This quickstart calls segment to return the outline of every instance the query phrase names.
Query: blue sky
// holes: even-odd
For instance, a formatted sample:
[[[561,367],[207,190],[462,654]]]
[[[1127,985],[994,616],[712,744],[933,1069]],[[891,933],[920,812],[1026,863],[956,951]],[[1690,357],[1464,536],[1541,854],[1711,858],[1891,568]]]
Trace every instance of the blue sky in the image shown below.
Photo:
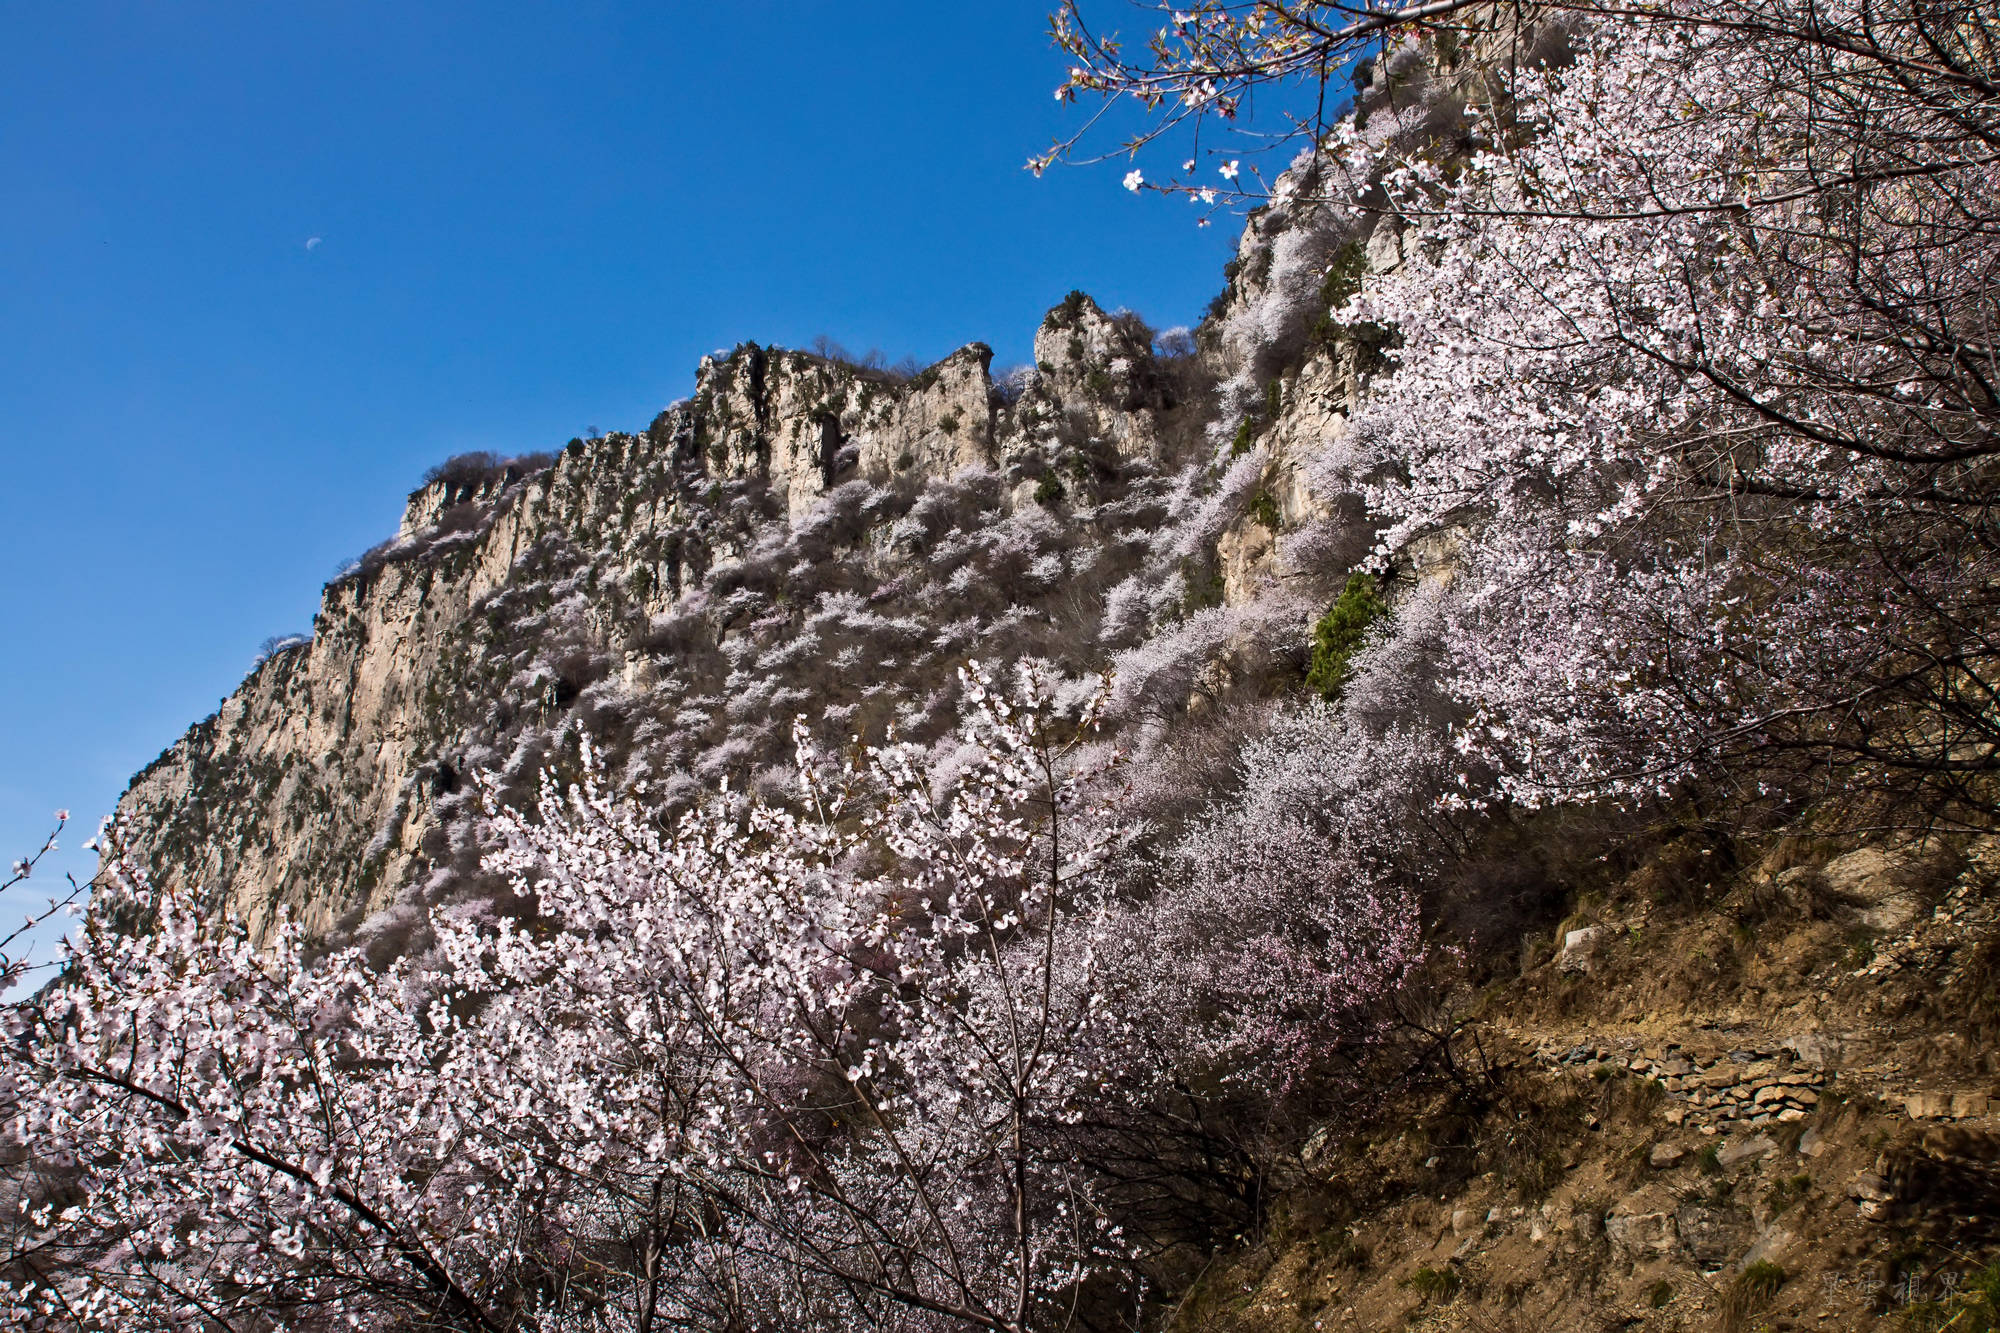
[[[930,360],[977,338],[1003,363],[1024,360],[1038,316],[1074,286],[1166,325],[1193,322],[1220,284],[1235,226],[1195,227],[1189,206],[1120,189],[1123,167],[1060,170],[1037,182],[1020,165],[1076,116],[1051,98],[1062,64],[1046,43],[1042,3],[431,3],[0,2],[0,491],[8,500],[0,531],[0,852],[26,852],[58,805],[88,823],[109,809],[127,778],[236,686],[265,637],[309,627],[321,585],[338,564],[393,531],[404,495],[428,465],[458,451],[547,449],[591,428],[636,428],[689,389],[700,354],[745,339],[801,346],[823,332],[851,348]]]

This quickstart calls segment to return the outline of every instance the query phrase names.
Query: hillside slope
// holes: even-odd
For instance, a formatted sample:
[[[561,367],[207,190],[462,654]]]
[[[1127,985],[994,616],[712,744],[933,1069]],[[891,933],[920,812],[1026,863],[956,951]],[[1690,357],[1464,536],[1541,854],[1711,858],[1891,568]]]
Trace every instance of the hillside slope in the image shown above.
[[[1181,1303],[1175,1328],[1258,1331],[1419,1327],[1468,1330],[1990,1328],[2000,1227],[2000,1006],[2000,915],[1994,908],[2000,849],[1991,839],[1892,845],[1783,839],[1756,848],[1693,831],[1642,847],[1629,874],[1597,864],[1555,866],[1553,926],[1495,943],[1486,980],[1459,1001],[1464,1079],[1405,1097],[1370,1118],[1319,1125],[1286,1167],[1283,1196],[1267,1233],[1213,1262]]]

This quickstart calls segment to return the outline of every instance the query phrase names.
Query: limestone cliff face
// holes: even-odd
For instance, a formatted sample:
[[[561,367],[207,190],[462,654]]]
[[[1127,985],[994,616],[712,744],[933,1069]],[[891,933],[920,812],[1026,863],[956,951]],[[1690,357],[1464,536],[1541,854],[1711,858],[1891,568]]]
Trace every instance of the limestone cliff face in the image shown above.
[[[616,513],[630,571],[660,570],[659,534],[672,520],[675,502],[663,493],[648,494],[647,462],[629,457],[631,437],[614,437],[568,450],[550,470],[489,493],[453,498],[434,485],[413,494],[396,545],[413,547],[407,558],[371,563],[327,587],[310,643],[280,652],[257,667],[214,716],[193,729],[134,780],[119,809],[134,822],[139,851],[162,880],[202,886],[261,934],[282,908],[316,931],[353,906],[373,909],[412,871],[430,804],[453,780],[435,761],[439,691],[459,685],[463,627],[480,601],[505,582],[517,559],[550,525],[599,523]],[[440,518],[462,504],[476,507],[475,525],[423,545],[440,531]]]
[[[1018,404],[994,390],[988,348],[972,344],[908,380],[811,355],[747,345],[701,362],[693,397],[664,411],[645,432],[573,441],[551,462],[457,471],[414,492],[397,534],[327,586],[311,639],[262,661],[223,704],[134,779],[120,806],[134,850],[161,882],[196,889],[262,937],[283,912],[317,934],[344,932],[425,888],[478,872],[472,773],[497,773],[518,798],[586,732],[604,741],[630,777],[682,794],[780,762],[790,711],[832,707],[853,726],[874,717],[918,736],[951,711],[937,684],[982,641],[1062,649],[1050,604],[1120,570],[1114,547],[1092,574],[1062,554],[1100,522],[1086,502],[1118,498],[1121,523],[1153,479],[1169,408],[1147,335],[1084,302],[1043,327],[1049,360]],[[827,609],[891,618],[837,655]],[[849,665],[859,652],[874,666],[830,676],[811,645]],[[1037,493],[1038,479],[1061,473],[1066,487]]]
[[[412,494],[397,537],[327,587],[311,640],[264,660],[220,707],[135,778],[120,805],[140,854],[166,883],[198,885],[261,935],[283,910],[317,933],[380,909],[437,857],[425,850],[439,798],[455,793],[464,776],[446,756],[471,695],[497,712],[554,712],[570,701],[559,661],[536,682],[483,680],[476,620],[498,592],[521,579],[535,552],[556,540],[591,552],[593,583],[611,592],[583,610],[603,639],[674,604],[735,558],[749,519],[801,515],[825,493],[854,478],[939,477],[995,463],[987,348],[970,346],[905,383],[805,354],[750,347],[701,363],[694,399],[665,411],[646,433],[572,442],[550,465],[523,477],[502,468],[481,479],[432,482]],[[717,509],[725,488],[739,501],[732,516]]]

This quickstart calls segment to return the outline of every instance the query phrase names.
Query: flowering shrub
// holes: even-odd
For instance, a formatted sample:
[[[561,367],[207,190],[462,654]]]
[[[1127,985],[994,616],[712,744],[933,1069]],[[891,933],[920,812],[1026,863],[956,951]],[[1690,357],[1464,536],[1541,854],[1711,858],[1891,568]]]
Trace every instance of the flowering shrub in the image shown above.
[[[1357,1070],[1380,1030],[1377,1003],[1393,993],[1427,954],[1416,897],[1394,876],[1398,866],[1422,863],[1421,814],[1434,795],[1445,757],[1435,739],[1403,728],[1372,736],[1321,700],[1281,712],[1267,733],[1242,747],[1234,776],[1238,794],[1195,818],[1160,854],[1157,892],[1129,910],[1118,925],[1145,997],[1138,1007],[1163,1019],[1157,1030],[1172,1033],[1176,1067],[1257,1080],[1280,1094],[1307,1080],[1320,1087]],[[1163,957],[1180,960],[1170,971],[1157,967]]]
[[[51,894],[40,909],[28,912],[23,922],[0,939],[0,997],[22,984],[42,966],[29,962],[35,943],[34,932],[60,917],[78,915],[92,885],[65,875],[62,882],[67,891]],[[71,817],[66,809],[55,811],[54,827],[34,853],[13,861],[6,877],[0,880],[0,898],[34,879],[36,868],[55,849]],[[88,852],[97,848],[97,839],[90,839],[82,845]]]
[[[459,1327],[483,1327],[475,1292],[504,1264],[509,1229],[456,1151],[465,1129],[428,1066],[428,1039],[398,996],[348,955],[307,967],[296,931],[285,929],[260,953],[237,928],[218,939],[177,896],[152,894],[138,871],[114,861],[57,984],[9,1008],[0,1089],[9,1139],[25,1156],[8,1183],[17,1205],[2,1308],[26,1326],[181,1329],[189,1319],[257,1309],[279,1316],[384,1292],[430,1303]]]

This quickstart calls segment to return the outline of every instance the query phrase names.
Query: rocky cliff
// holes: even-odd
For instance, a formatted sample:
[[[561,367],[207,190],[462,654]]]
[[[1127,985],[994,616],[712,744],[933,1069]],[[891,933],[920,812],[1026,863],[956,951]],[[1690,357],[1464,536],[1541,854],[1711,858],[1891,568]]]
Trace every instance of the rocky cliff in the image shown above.
[[[1102,659],[1093,621],[1106,586],[1135,563],[1145,523],[1164,519],[1215,406],[1200,353],[1158,354],[1151,331],[1076,294],[1051,313],[1035,340],[1038,363],[996,386],[987,348],[973,344],[908,379],[810,354],[746,345],[700,363],[694,396],[663,411],[645,431],[570,442],[553,460],[454,467],[412,494],[398,533],[329,583],[310,638],[262,661],[221,706],[137,776],[119,806],[135,848],[162,882],[195,886],[261,934],[283,910],[319,934],[351,929],[399,901],[432,900],[477,871],[469,778],[491,772],[516,789],[586,732],[669,801],[728,777],[740,784],[780,758],[789,717],[800,711],[923,734],[950,711],[939,685],[970,655],[1055,649],[1086,669]],[[1232,553],[1229,579],[1243,583],[1247,557]],[[835,631],[863,641],[829,652]]]
[[[930,738],[952,713],[955,665],[1038,654],[1087,677],[1123,655],[1121,693],[1133,716],[1205,706],[1235,683],[1297,675],[1317,610],[1369,547],[1365,527],[1311,491],[1305,464],[1343,431],[1349,403],[1378,356],[1324,319],[1364,272],[1400,262],[1400,227],[1379,212],[1315,200],[1310,165],[1280,179],[1273,203],[1251,215],[1208,320],[1167,337],[1077,291],[1048,313],[1033,339],[1034,362],[993,378],[988,348],[975,343],[909,377],[808,353],[747,345],[702,360],[693,393],[640,431],[569,442],[557,456],[444,468],[411,496],[398,532],[328,584],[311,638],[263,660],[223,704],[135,778],[118,809],[135,848],[164,883],[194,886],[263,933],[282,909],[320,934],[468,887],[478,861],[469,779],[484,772],[518,796],[539,768],[593,735],[632,782],[648,781],[669,806],[728,776],[739,785],[781,761],[791,714]],[[1440,68],[1406,49],[1386,57],[1359,96],[1384,137],[1448,138],[1482,88],[1478,63],[1461,54]],[[1190,614],[1219,606],[1253,609],[1242,622],[1186,627]]]

